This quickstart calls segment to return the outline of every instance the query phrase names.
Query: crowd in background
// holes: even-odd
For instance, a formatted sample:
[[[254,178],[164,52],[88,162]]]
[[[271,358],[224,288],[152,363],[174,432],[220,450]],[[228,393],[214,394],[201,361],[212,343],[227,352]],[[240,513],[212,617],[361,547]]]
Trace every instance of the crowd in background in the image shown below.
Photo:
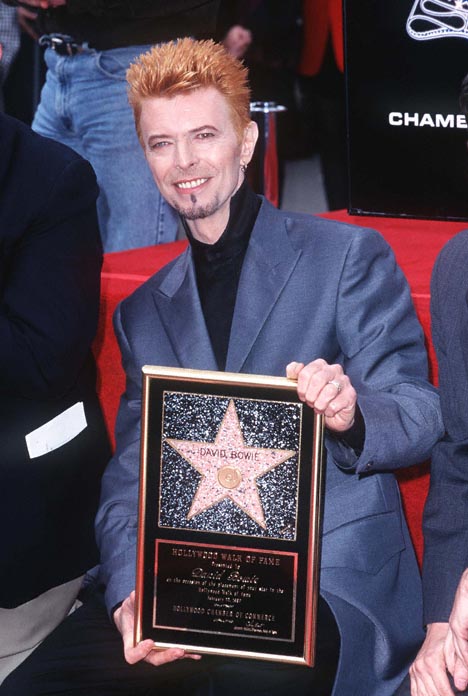
[[[233,55],[243,59],[249,69],[253,101],[272,102],[285,106],[287,110],[276,120],[280,198],[283,187],[285,162],[320,155],[326,195],[329,210],[347,207],[344,88],[342,25],[342,0],[296,0],[286,3],[276,0],[237,0],[232,2],[222,1],[205,3],[212,19],[202,27],[181,19],[176,28],[169,27],[169,33],[154,32],[154,41],[185,33],[201,38],[208,35],[223,43]],[[43,48],[37,42],[42,32],[55,26],[47,17],[64,11],[62,7],[42,9],[36,0],[26,0],[22,7],[12,7],[0,2],[0,42],[5,48],[0,65],[0,74],[5,112],[32,125],[35,130],[69,144],[89,160],[97,171],[100,187],[107,190],[108,184],[100,173],[99,163],[68,135],[58,119],[52,125],[50,112],[45,119],[41,114],[53,95],[41,95],[47,72]],[[168,207],[152,213],[163,220],[155,234],[143,232],[134,238],[117,239],[122,232],[114,228],[100,197],[100,219],[105,251],[109,251],[171,240],[177,236],[177,223]],[[120,143],[126,142],[128,125],[122,115],[120,126]],[[133,227],[144,228],[144,220],[131,220]],[[120,123],[116,120],[113,138],[118,139]],[[119,190],[114,199],[120,200],[123,193]],[[114,204],[115,216],[122,214]],[[255,176],[255,160],[250,177]],[[116,20],[110,15],[106,23]],[[93,0],[86,3],[92,10]],[[134,38],[129,34],[127,45]],[[140,207],[148,207],[146,200]]]

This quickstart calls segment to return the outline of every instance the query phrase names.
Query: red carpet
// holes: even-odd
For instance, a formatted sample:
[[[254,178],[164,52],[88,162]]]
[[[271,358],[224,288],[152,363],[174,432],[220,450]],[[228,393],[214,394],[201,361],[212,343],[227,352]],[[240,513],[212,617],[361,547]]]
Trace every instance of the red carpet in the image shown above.
[[[120,396],[124,388],[124,376],[120,362],[120,355],[115,340],[112,327],[112,315],[117,303],[136,289],[140,284],[183,250],[187,242],[177,242],[169,244],[105,255],[102,276],[102,294],[100,323],[95,349],[99,371],[99,391],[109,430],[112,435]],[[350,216],[344,211],[337,211],[323,216],[357,225],[377,229],[393,248],[397,259],[409,282],[417,313],[424,329],[430,357],[431,379],[436,383],[437,375],[436,364],[430,340],[429,286],[432,266],[438,253],[447,240],[466,227],[467,223],[456,223],[378,217]],[[422,513],[428,483],[427,464],[401,471],[399,478],[406,514],[419,560],[422,553],[421,525]]]

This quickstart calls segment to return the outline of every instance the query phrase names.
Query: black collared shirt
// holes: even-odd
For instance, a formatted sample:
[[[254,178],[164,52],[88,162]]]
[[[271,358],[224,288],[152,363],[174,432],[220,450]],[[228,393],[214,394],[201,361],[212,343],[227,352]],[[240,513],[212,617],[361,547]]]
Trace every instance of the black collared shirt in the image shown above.
[[[232,320],[241,270],[253,227],[262,202],[245,181],[231,199],[229,223],[221,236],[214,244],[206,244],[195,239],[191,233],[185,220],[183,222],[192,250],[200,299],[205,320],[219,370],[225,370]]]

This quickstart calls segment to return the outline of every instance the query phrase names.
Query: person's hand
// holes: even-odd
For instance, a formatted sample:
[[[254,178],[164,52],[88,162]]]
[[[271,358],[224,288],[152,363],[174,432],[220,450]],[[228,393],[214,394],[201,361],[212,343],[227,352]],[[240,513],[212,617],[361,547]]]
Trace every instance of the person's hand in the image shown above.
[[[17,12],[18,22],[21,29],[35,40],[39,39],[39,35],[35,27],[35,22],[38,16],[37,9],[46,9],[66,5],[67,0],[21,0],[21,5],[28,5],[31,9],[21,6],[17,7]]]
[[[456,593],[449,621],[449,628],[445,642],[444,651],[447,668],[453,677],[456,688],[463,692],[468,687],[468,569],[464,571],[460,581]]]
[[[17,13],[18,23],[22,31],[23,31],[30,36],[35,40],[36,40],[40,37],[35,29],[35,22],[37,18],[37,12],[30,10],[23,7],[17,7]]]
[[[135,592],[133,592],[124,601],[120,607],[114,612],[113,617],[116,626],[122,636],[124,648],[124,654],[126,661],[130,664],[134,664],[140,661],[144,661],[155,666],[157,666],[183,658],[200,659],[201,655],[188,654],[182,649],[176,648],[172,648],[162,651],[156,651],[154,648],[154,641],[149,639],[141,641],[134,647],[134,621],[135,599]]]
[[[434,623],[428,625],[426,638],[409,670],[411,682],[411,696],[454,696],[447,675],[444,647],[449,628],[448,623]]]
[[[343,432],[352,427],[354,420],[357,396],[349,378],[344,372],[341,365],[329,365],[324,359],[317,359],[306,365],[302,363],[292,362],[286,367],[286,374],[289,379],[297,379],[297,390],[299,398],[306,403],[318,413],[324,414],[326,427],[337,432]]]
[[[54,7],[66,5],[67,0],[20,0],[21,5],[29,5],[27,6],[43,9],[47,9],[51,7]]]
[[[239,25],[233,25],[228,31],[222,43],[228,52],[234,57],[239,59],[244,56],[252,42],[252,35],[251,31]]]

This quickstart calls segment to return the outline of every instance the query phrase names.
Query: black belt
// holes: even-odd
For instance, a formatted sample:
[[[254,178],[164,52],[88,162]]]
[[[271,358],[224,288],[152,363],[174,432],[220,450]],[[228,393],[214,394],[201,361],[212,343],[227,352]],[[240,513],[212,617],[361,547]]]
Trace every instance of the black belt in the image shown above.
[[[42,47],[50,48],[60,55],[65,56],[72,56],[82,52],[83,48],[83,44],[76,42],[71,36],[63,35],[56,35],[53,34],[49,35],[40,36],[39,43]]]

